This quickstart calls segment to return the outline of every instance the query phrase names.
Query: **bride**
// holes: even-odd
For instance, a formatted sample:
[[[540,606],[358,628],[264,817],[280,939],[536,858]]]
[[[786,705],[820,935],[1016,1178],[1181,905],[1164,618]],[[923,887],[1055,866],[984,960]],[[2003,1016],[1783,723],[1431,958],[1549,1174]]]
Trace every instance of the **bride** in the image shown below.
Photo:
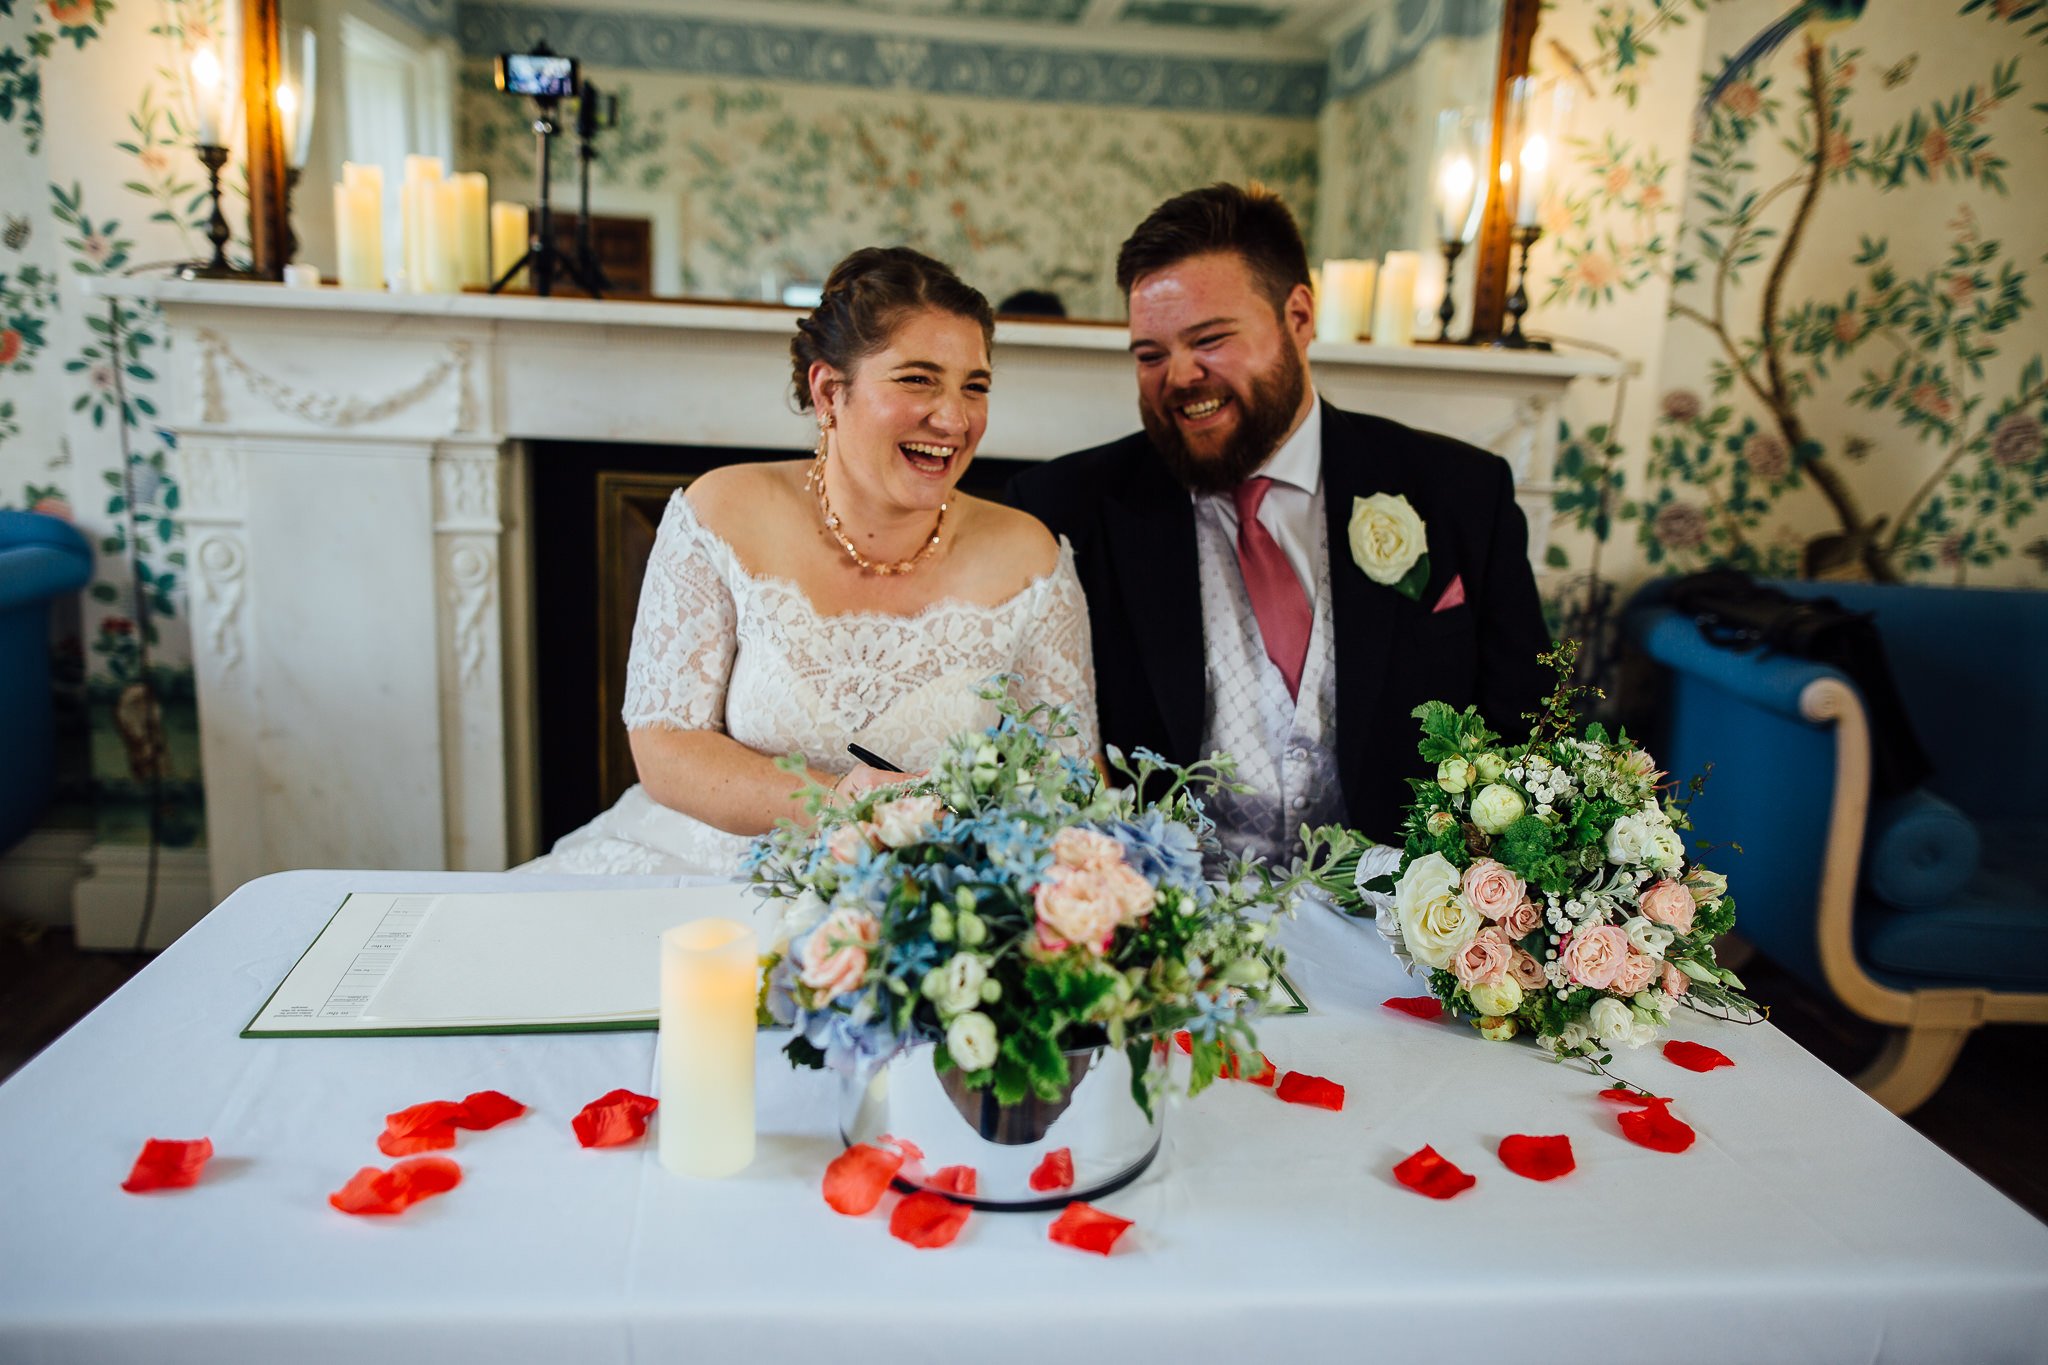
[[[670,498],[645,575],[632,639],[623,711],[640,780],[615,806],[522,871],[733,875],[751,839],[803,810],[797,796],[809,781],[832,786],[842,798],[897,779],[851,760],[849,741],[909,772],[927,768],[951,734],[991,723],[993,708],[976,694],[990,674],[1014,673],[1020,700],[1068,704],[1079,733],[1069,744],[1076,758],[1094,756],[1097,735],[1088,615],[1069,549],[1029,515],[955,491],[987,426],[993,315],[987,300],[938,261],[904,247],[862,249],[838,264],[791,346],[796,404],[816,415],[820,433],[815,460],[732,465],[710,472]],[[803,775],[777,766],[785,754],[803,755]]]

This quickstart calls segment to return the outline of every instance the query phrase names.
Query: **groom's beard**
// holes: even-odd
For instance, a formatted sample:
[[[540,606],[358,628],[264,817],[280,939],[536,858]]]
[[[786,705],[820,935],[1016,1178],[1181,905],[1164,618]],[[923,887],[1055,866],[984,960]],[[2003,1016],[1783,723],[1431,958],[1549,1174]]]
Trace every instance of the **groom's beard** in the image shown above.
[[[1173,413],[1182,406],[1216,394],[1215,387],[1172,391],[1163,396],[1164,408],[1158,409],[1140,399],[1141,421],[1152,443],[1174,477],[1193,493],[1229,492],[1257,472],[1277,450],[1300,409],[1306,389],[1306,370],[1295,347],[1282,345],[1279,359],[1267,370],[1251,377],[1249,394],[1224,391],[1238,406],[1238,422],[1220,450],[1207,454],[1197,453],[1188,443]]]

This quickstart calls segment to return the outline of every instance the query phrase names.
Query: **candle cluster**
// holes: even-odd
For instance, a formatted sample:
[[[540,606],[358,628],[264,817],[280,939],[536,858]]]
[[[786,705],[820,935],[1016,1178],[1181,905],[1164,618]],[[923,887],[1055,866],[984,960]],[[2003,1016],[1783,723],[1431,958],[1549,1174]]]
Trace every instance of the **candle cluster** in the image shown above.
[[[528,211],[523,205],[489,202],[487,176],[476,172],[445,174],[441,158],[414,154],[406,158],[399,193],[399,242],[390,277],[392,287],[410,292],[443,293],[486,288],[518,261],[528,246]],[[344,288],[382,290],[387,282],[384,221],[384,172],[380,166],[345,162],[342,182],[334,186],[339,284]],[[509,284],[516,289],[524,284],[524,271]]]
[[[1332,259],[1324,262],[1316,280],[1318,340],[1352,342],[1369,339],[1377,344],[1404,346],[1412,343],[1420,255],[1412,251],[1390,251],[1381,262],[1358,259]]]

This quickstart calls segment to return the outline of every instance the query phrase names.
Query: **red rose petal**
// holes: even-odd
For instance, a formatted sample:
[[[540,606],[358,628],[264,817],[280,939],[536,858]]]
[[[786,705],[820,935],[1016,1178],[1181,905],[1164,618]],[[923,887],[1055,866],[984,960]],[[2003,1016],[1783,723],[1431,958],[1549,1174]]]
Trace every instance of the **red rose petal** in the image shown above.
[[[615,1089],[586,1105],[572,1120],[572,1128],[583,1147],[604,1147],[620,1145],[639,1139],[645,1134],[647,1117],[659,1107],[656,1099],[622,1089]]]
[[[1668,1100],[1661,1100],[1644,1092],[1626,1088],[1614,1087],[1597,1092],[1600,1098],[1620,1103],[1641,1106],[1653,1103],[1668,1103]]]
[[[495,1089],[469,1094],[461,1104],[462,1114],[454,1121],[458,1127],[473,1130],[487,1130],[526,1113],[528,1107]]]
[[[329,1202],[336,1210],[355,1215],[395,1215],[422,1199],[443,1193],[457,1186],[461,1178],[460,1167],[453,1160],[437,1157],[421,1157],[398,1162],[387,1171],[372,1167],[363,1167],[339,1190],[329,1195]]]
[[[1049,1228],[1049,1240],[1067,1246],[1108,1256],[1119,1237],[1132,1225],[1131,1221],[1116,1217],[1084,1202],[1076,1201],[1067,1206]]]
[[[453,1101],[437,1100],[414,1105],[386,1116],[385,1133],[397,1140],[422,1132],[451,1126],[463,1116],[463,1106]],[[441,1145],[450,1145],[454,1141],[451,1135],[449,1142]]]
[[[451,1148],[456,1144],[456,1125],[452,1121],[415,1128],[403,1133],[394,1133],[388,1129],[377,1138],[377,1147],[387,1156],[398,1157]]]
[[[938,1194],[921,1192],[907,1197],[897,1204],[890,1217],[890,1234],[914,1247],[928,1249],[946,1246],[954,1240],[969,1217],[970,1208]],[[971,1186],[972,1170],[963,1166],[946,1169],[968,1171]]]
[[[1258,1053],[1260,1068],[1255,1074],[1242,1077],[1247,1083],[1267,1088],[1275,1088],[1278,1073],[1275,1064],[1262,1053]]]
[[[214,1151],[210,1138],[202,1138],[194,1140],[167,1140],[151,1138],[146,1141],[121,1188],[132,1193],[140,1193],[162,1188],[188,1187],[196,1184],[204,1167]]]
[[[1652,1099],[1643,1109],[1617,1114],[1617,1121],[1625,1137],[1638,1145],[1661,1152],[1676,1153],[1686,1151],[1696,1139],[1695,1130],[1671,1114],[1668,1100]]]
[[[1340,1111],[1344,1108],[1345,1090],[1342,1085],[1321,1077],[1290,1071],[1279,1078],[1275,1092],[1277,1097],[1284,1102]]]
[[[1713,1048],[1684,1040],[1672,1040],[1665,1043],[1662,1050],[1666,1058],[1675,1064],[1688,1070],[1703,1073],[1719,1067],[1732,1067],[1736,1064],[1724,1054]]]
[[[1192,1048],[1191,1034],[1184,1029],[1173,1033],[1173,1042],[1183,1054],[1191,1054]]]
[[[1513,1172],[1531,1180],[1548,1181],[1569,1173],[1575,1169],[1575,1161],[1568,1136],[1534,1136],[1517,1134],[1504,1137],[1498,1148],[1498,1155],[1503,1164]]]
[[[1424,1020],[1434,1021],[1442,1018],[1443,1010],[1442,1003],[1433,997],[1390,998],[1383,1002],[1384,1007]]]
[[[862,1143],[850,1146],[829,1164],[824,1174],[822,1188],[824,1201],[837,1212],[851,1216],[865,1215],[877,1205],[906,1159],[903,1154]]]
[[[1075,1177],[1074,1166],[1070,1148],[1063,1147],[1047,1153],[1029,1177],[1030,1188],[1036,1191],[1050,1191],[1069,1188],[1073,1185]]]
[[[1436,1152],[1431,1146],[1426,1145],[1392,1168],[1397,1181],[1409,1188],[1434,1199],[1448,1199],[1474,1186],[1477,1178],[1467,1174]]]
[[[929,1190],[974,1197],[977,1192],[978,1177],[974,1167],[963,1165],[942,1167],[924,1183]]]
[[[903,1156],[906,1161],[921,1161],[925,1155],[914,1142],[887,1134],[882,1134],[874,1140],[876,1144],[891,1147]]]

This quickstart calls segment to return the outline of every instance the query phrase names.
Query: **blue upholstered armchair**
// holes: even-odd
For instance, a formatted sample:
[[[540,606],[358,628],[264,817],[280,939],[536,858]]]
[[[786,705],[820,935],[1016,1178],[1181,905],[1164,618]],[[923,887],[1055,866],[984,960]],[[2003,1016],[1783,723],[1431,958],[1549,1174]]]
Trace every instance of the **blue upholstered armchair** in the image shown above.
[[[49,641],[51,601],[64,594],[78,591],[89,579],[94,559],[88,542],[71,525],[51,516],[0,509],[0,853],[11,847],[32,827],[48,803],[53,784],[55,755],[52,715]]]
[[[1777,583],[1796,597],[1831,596],[1852,610],[1873,612],[1903,703],[1934,770],[1919,789],[1878,802],[1871,796],[1871,739],[1862,697],[1841,673],[1800,658],[1716,647],[1703,638],[1695,621],[1663,604],[1663,583],[1651,583],[1629,607],[1628,630],[1635,643],[1671,672],[1659,760],[1680,778],[1714,764],[1705,792],[1693,806],[1694,837],[1743,849],[1714,863],[1729,876],[1742,934],[1776,963],[1831,994],[1854,1013],[1897,1030],[1859,1085],[1897,1114],[1911,1111],[1939,1088],[1971,1030],[1987,1022],[2048,1022],[2048,681],[2048,593],[1843,583]]]

